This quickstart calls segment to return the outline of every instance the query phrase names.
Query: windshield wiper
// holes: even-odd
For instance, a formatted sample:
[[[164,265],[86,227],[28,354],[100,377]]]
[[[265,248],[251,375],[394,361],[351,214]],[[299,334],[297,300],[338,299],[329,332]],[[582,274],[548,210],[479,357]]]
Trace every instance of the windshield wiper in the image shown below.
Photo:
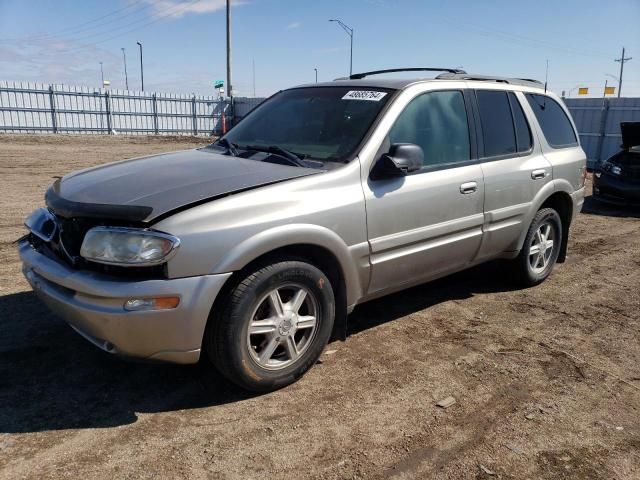
[[[250,150],[254,151],[270,153],[275,154],[288,160],[294,165],[307,168],[307,166],[302,162],[303,158],[302,156],[282,148],[276,145],[267,146],[251,145],[246,145],[248,146],[237,147],[244,150]]]
[[[215,141],[214,145],[223,147],[226,151],[225,153],[234,157],[238,155],[238,153],[236,149],[237,145],[228,141],[226,138],[221,138],[216,142]]]

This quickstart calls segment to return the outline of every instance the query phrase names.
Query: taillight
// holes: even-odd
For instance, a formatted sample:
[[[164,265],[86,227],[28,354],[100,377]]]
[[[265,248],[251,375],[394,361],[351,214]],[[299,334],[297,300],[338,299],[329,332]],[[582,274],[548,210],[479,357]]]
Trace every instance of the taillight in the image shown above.
[[[581,176],[581,185],[579,186],[583,187],[585,186],[587,175],[587,168],[588,167],[584,166],[580,168],[582,169]]]

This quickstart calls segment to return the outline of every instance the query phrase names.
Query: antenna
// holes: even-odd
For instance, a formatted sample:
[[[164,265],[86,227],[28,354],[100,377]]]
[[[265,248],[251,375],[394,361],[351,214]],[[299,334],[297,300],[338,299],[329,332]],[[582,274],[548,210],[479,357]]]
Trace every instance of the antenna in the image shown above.
[[[544,92],[546,95],[547,90],[548,78],[549,65],[549,61],[547,58],[546,63],[545,81],[544,88]]]

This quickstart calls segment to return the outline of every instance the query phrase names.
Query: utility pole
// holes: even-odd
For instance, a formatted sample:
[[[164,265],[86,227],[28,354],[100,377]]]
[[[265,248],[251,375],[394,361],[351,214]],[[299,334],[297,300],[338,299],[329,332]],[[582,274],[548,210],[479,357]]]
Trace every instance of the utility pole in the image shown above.
[[[231,13],[230,9],[231,5],[231,0],[226,0],[226,39],[227,73],[227,89],[229,98],[233,97],[232,79],[231,56]]]
[[[100,88],[104,88],[104,81],[103,66],[103,62],[99,62],[100,66],[101,74],[101,84]]]
[[[141,91],[144,91],[144,85],[143,64],[143,47],[142,43],[140,41],[136,42],[139,47],[140,57],[140,61],[141,81]]]
[[[124,67],[125,79],[125,84],[127,92],[129,90],[128,83],[127,67],[126,62],[126,57],[125,48],[123,47],[120,49],[122,50]]]
[[[318,69],[316,68],[314,68],[315,74],[315,83],[318,83]]]
[[[255,58],[252,58],[252,75],[253,93],[253,97],[256,98],[255,78]]]
[[[350,65],[349,74],[351,77],[352,73],[352,68],[353,46],[353,36],[354,32],[353,28],[350,27],[343,23],[341,20],[337,19],[331,19],[328,21],[338,23],[341,28],[349,35],[350,39]]]
[[[619,59],[615,59],[615,62],[620,62],[619,84],[618,85],[618,98],[620,98],[621,94],[622,87],[623,71],[624,63],[632,59],[632,57],[626,57],[625,59],[625,49],[623,46],[621,58]]]

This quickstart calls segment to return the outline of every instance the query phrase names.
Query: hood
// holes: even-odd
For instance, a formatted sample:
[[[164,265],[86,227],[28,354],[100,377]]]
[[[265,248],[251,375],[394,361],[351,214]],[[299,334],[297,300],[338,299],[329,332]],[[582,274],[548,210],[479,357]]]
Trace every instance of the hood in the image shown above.
[[[173,211],[233,193],[320,172],[316,169],[282,165],[222,155],[211,149],[205,148],[151,156],[109,164],[73,173],[57,180],[48,190],[45,196],[46,203],[55,213],[63,217],[105,218],[105,219],[147,223]]]
[[[640,146],[640,122],[622,122],[620,125],[621,129],[622,139],[622,149],[629,149],[636,146]]]

